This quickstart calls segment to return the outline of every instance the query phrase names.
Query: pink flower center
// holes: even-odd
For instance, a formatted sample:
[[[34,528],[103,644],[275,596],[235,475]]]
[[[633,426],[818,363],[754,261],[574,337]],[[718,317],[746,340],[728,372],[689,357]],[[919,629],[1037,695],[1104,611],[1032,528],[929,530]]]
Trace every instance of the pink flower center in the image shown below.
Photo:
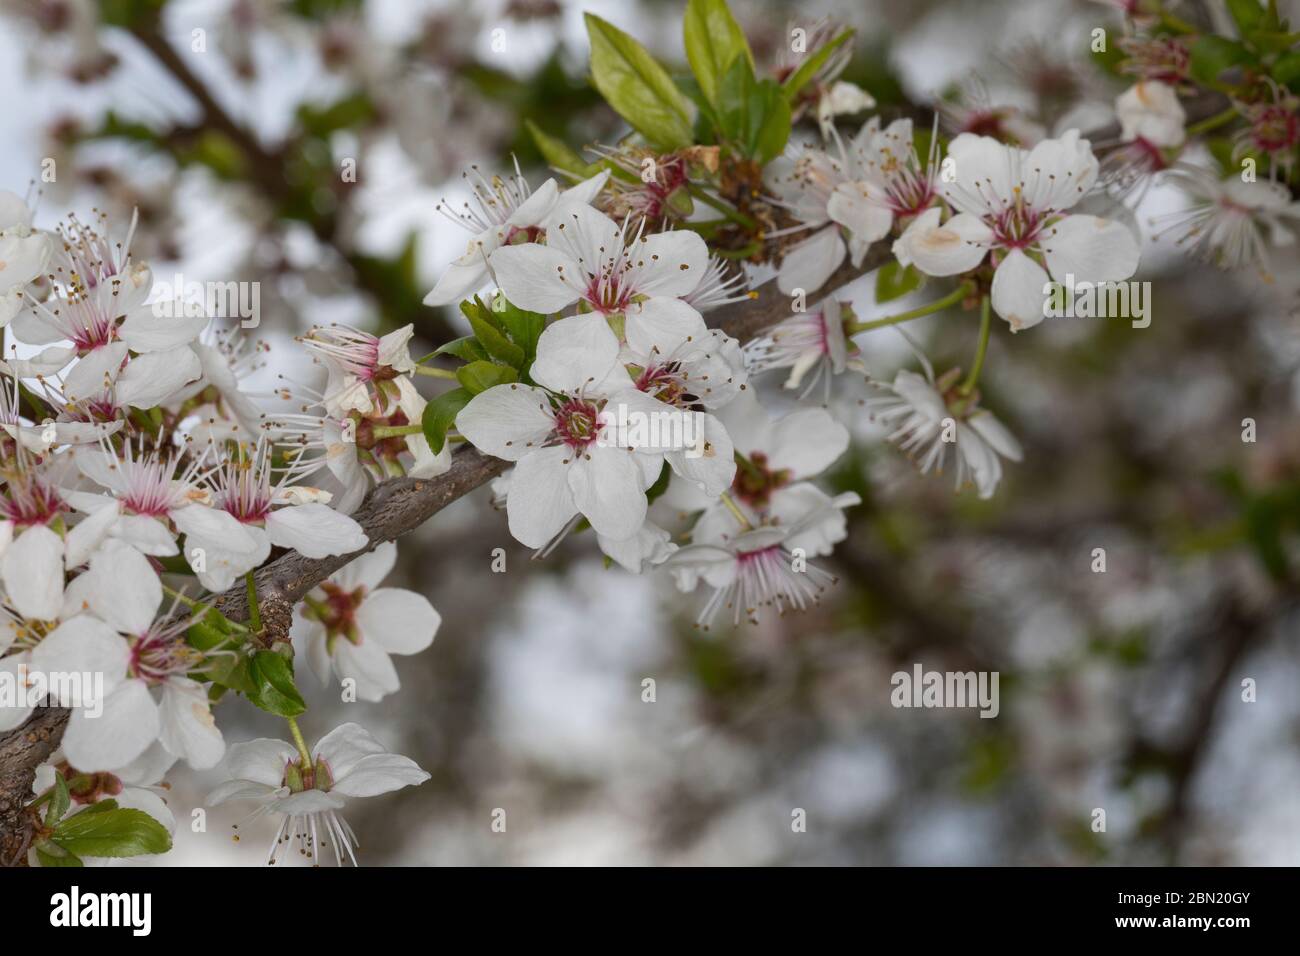
[[[342,636],[354,643],[359,643],[360,637],[356,625],[356,613],[365,598],[367,590],[363,585],[349,591],[332,582],[327,581],[320,586],[325,595],[324,601],[314,602],[311,606],[313,614],[325,627],[329,637]]]
[[[1046,216],[1019,202],[998,213],[990,224],[997,244],[1008,249],[1025,248],[1033,244],[1038,236]]]
[[[576,451],[581,452],[597,440],[604,425],[600,420],[600,410],[593,402],[579,398],[573,398],[568,400],[555,411],[555,433],[563,443],[568,445]]]
[[[758,511],[770,506],[771,497],[774,492],[790,483],[792,476],[788,469],[774,470],[770,468],[767,455],[760,451],[754,451],[748,457],[746,464],[738,464],[732,488],[733,494]]]
[[[1250,136],[1255,147],[1264,152],[1274,153],[1292,150],[1300,140],[1300,125],[1294,112],[1281,105],[1272,105],[1264,108],[1257,115],[1252,126]]]
[[[31,479],[19,479],[10,481],[8,497],[0,498],[0,514],[20,528],[47,524],[59,515],[67,510],[67,506],[53,488],[37,480]]]

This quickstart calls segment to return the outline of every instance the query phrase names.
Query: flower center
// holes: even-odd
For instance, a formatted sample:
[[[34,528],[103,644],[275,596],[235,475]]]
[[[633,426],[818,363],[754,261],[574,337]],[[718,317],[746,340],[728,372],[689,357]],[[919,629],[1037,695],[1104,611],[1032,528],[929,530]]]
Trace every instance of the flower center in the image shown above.
[[[990,224],[998,244],[1006,248],[1025,248],[1033,244],[1037,238],[1046,217],[1027,205],[1017,195],[1017,201],[998,214]]]
[[[747,459],[742,458],[738,460],[738,466],[733,483],[733,493],[745,503],[758,510],[765,509],[770,504],[772,493],[790,483],[792,476],[788,469],[772,470],[769,465],[767,455],[760,451],[753,451]]]
[[[316,790],[327,793],[333,786],[332,774],[324,758],[317,758],[314,764],[304,767],[302,759],[299,759],[286,764],[282,785],[286,787],[293,793],[300,793],[307,790]]]
[[[349,591],[332,582],[327,581],[320,586],[325,595],[324,600],[311,600],[308,606],[309,614],[325,626],[328,640],[341,636],[355,644],[361,641],[356,625],[356,613],[365,597],[367,590],[363,585]]]
[[[0,498],[0,514],[20,528],[47,524],[68,508],[53,488],[37,480],[11,477],[8,490],[8,497]]]
[[[1280,152],[1292,149],[1300,139],[1300,124],[1295,113],[1280,105],[1272,105],[1261,110],[1255,119],[1251,131],[1251,139],[1254,145],[1262,151],[1270,153]]]
[[[130,648],[129,673],[151,685],[163,684],[169,677],[187,674],[199,668],[203,662],[203,655],[184,640],[184,622],[164,627],[154,626],[142,634],[127,639]]]
[[[545,237],[545,230],[536,224],[522,227],[512,225],[505,238],[505,245],[513,245],[542,242]]]
[[[563,443],[580,452],[584,450],[598,439],[600,432],[604,425],[600,420],[600,409],[593,402],[579,398],[573,398],[568,400],[556,410],[555,421],[555,433]]]
[[[698,397],[689,389],[679,363],[672,362],[661,366],[648,366],[637,379],[635,385],[637,389],[653,396],[666,404],[680,408],[688,408],[698,403]]]

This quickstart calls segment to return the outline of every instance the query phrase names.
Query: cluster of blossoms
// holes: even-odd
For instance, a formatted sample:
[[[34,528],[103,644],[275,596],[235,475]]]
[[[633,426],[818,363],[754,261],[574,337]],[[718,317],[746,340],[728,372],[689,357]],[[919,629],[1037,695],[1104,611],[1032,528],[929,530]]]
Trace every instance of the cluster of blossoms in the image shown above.
[[[737,340],[707,325],[700,310],[743,297],[697,233],[687,229],[653,232],[646,216],[616,222],[598,208],[605,179],[598,177],[561,194],[535,223],[509,201],[481,204],[501,222],[477,231],[470,250],[485,254],[485,269],[512,307],[552,317],[537,337],[534,356],[523,379],[499,383],[474,394],[455,417],[456,428],[476,449],[515,464],[493,487],[514,538],[544,554],[585,521],[607,557],[633,572],[667,562],[687,591],[702,577],[718,592],[700,619],[705,624],[721,602],[750,616],[758,606],[803,607],[815,599],[827,576],[791,571],[787,539],[806,523],[816,527],[804,534],[819,541],[844,536],[841,509],[852,502],[832,499],[799,481],[823,469],[847,448],[847,432],[818,409],[817,424],[838,431],[838,444],[809,461],[795,451],[736,445],[731,418],[764,416],[749,388],[745,356]],[[690,534],[692,546],[679,549],[650,509],[667,484],[666,502],[693,496],[705,504]],[[527,233],[494,245],[482,237],[506,235],[527,220]],[[713,565],[707,574],[687,573],[708,550]],[[493,193],[494,199],[529,195],[524,184]],[[615,189],[608,198],[613,209],[625,205],[625,196]],[[801,438],[817,442],[826,431],[807,430]]]
[[[373,701],[398,688],[389,653],[414,653],[429,645],[439,624],[438,614],[418,593],[377,586],[394,563],[391,543],[375,550],[362,527],[346,513],[365,491],[371,474],[435,474],[446,465],[419,435],[399,433],[424,407],[406,373],[415,367],[406,351],[409,328],[381,339],[347,329],[316,329],[304,342],[327,368],[326,385],[313,404],[281,421],[263,415],[240,381],[253,367],[241,339],[209,329],[209,319],[158,300],[149,266],[131,254],[134,221],[119,239],[103,216],[89,224],[71,216],[54,230],[37,229],[25,200],[0,192],[0,275],[5,283],[0,320],[7,344],[0,394],[0,732],[20,727],[38,706],[71,707],[60,749],[37,775],[33,805],[48,810],[31,858],[118,856],[111,840],[83,848],[68,821],[94,804],[115,801],[95,812],[143,814],[168,834],[175,824],[160,795],[162,777],[176,760],[200,769],[215,767],[228,753],[215,708],[229,689],[290,719],[304,709],[292,679],[292,647],[296,646],[322,678],[355,681],[358,696]],[[247,755],[266,751],[262,742],[231,748],[237,781],[265,781],[264,793],[227,784],[213,798],[254,797],[314,847],[318,836],[350,859],[355,838],[337,812],[346,796],[367,796],[427,778],[411,761],[388,754],[362,729],[347,724],[325,737],[314,753],[285,757],[272,771]],[[244,581],[256,601],[255,571],[279,548],[316,558],[363,553],[300,604],[291,635],[227,620],[214,607],[215,597]],[[122,833],[139,831],[138,818],[121,816]],[[328,441],[330,426],[348,429]]]

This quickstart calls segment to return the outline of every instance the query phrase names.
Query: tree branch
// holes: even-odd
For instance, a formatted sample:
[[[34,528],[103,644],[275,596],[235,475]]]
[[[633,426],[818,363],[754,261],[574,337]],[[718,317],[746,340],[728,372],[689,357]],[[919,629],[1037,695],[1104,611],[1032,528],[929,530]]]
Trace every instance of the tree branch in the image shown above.
[[[38,710],[19,728],[0,737],[0,866],[26,866],[26,850],[31,840],[32,820],[25,809],[32,797],[32,787],[36,770],[59,746],[70,712],[62,708],[44,708]]]

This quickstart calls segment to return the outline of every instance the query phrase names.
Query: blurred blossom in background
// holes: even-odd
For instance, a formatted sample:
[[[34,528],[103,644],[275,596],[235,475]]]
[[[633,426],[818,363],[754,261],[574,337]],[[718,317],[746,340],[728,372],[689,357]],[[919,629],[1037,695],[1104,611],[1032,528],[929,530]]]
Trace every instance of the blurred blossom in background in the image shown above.
[[[484,491],[458,502],[406,540],[389,584],[424,592],[444,616],[431,649],[396,661],[404,691],[392,704],[342,703],[304,668],[301,685],[320,728],[355,719],[434,778],[355,811],[366,864],[1294,864],[1300,861],[1300,569],[1300,272],[1294,247],[1271,250],[1272,285],[1196,265],[1150,223],[1187,205],[1178,189],[1156,182],[1132,212],[1144,235],[1140,279],[1153,283],[1151,327],[1100,319],[1061,320],[992,344],[998,369],[983,390],[1026,449],[991,501],[953,493],[951,475],[918,479],[863,412],[866,383],[841,379],[832,400],[855,440],[833,473],[834,490],[858,492],[848,539],[827,563],[839,585],[811,612],[735,629],[696,630],[697,596],[682,598],[666,575],[632,576],[602,563],[589,534],[573,535],[543,564],[512,540]],[[547,176],[525,120],[571,144],[616,142],[622,123],[586,83],[585,10],[621,25],[667,62],[681,65],[681,2],[519,0],[461,4],[327,0],[175,0],[142,21],[116,0],[0,0],[0,76],[11,93],[0,116],[0,186],[22,193],[52,158],[59,175],[41,186],[37,222],[104,209],[118,223],[139,209],[138,250],[160,278],[260,282],[260,338],[271,351],[255,388],[320,376],[291,339],[317,324],[346,321],[378,333],[415,323],[414,356],[469,328],[455,309],[422,306],[423,296],[469,237],[435,208],[469,198],[463,167]],[[760,62],[779,64],[789,21],[843,23],[857,28],[856,54],[842,75],[873,95],[885,117],[942,97],[945,125],[993,103],[1028,130],[1105,127],[1124,83],[1097,66],[1087,47],[1095,26],[1120,32],[1117,4],[1062,0],[763,3],[732,3]],[[240,809],[209,810],[206,833],[185,826],[216,776],[178,767],[168,800],[181,823],[167,864],[259,865],[272,827],[230,840]],[[892,707],[891,674],[923,668],[1001,674],[1001,714]],[[887,327],[858,338],[869,373],[885,380],[914,360],[905,340]],[[276,718],[241,707],[224,716],[228,739],[279,735]],[[965,362],[928,317],[908,328],[942,369]],[[841,291],[863,320],[880,315],[870,277]],[[506,550],[508,574],[490,570],[494,548]],[[1256,420],[1258,441],[1242,442],[1243,418]],[[1094,809],[1106,810],[1106,832],[1092,829]],[[795,138],[818,139],[812,116]],[[356,182],[339,180],[351,158]]]

